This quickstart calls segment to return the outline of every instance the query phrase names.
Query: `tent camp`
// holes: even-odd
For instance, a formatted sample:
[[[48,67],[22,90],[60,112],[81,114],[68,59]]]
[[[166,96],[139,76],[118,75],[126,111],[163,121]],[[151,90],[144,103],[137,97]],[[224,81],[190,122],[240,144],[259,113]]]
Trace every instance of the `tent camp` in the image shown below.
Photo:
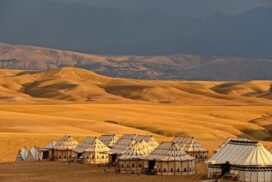
[[[206,160],[208,157],[208,150],[201,145],[201,144],[197,142],[197,140],[192,137],[177,137],[172,141],[175,143],[180,147],[187,153],[196,159],[197,162]]]
[[[155,171],[158,175],[191,175],[195,174],[195,159],[184,151],[183,149],[173,142],[163,142],[144,159],[147,161],[145,168],[146,168],[148,173],[151,173]]]
[[[110,162],[113,163],[111,162],[116,162],[119,156],[121,156],[125,151],[129,149],[129,147],[135,143],[136,141],[134,140],[136,136],[135,134],[126,134],[124,135],[113,145],[111,150],[109,154],[110,154]]]
[[[104,143],[104,144],[110,148],[119,140],[119,137],[117,135],[113,134],[111,135],[101,135],[99,138],[100,141]]]
[[[26,160],[28,156],[28,152],[26,148],[21,148],[23,149],[20,149],[17,155],[16,160],[17,161],[25,161]]]
[[[96,137],[92,137],[88,136],[80,143],[77,146],[74,150],[75,154],[76,152],[76,157],[78,161],[80,161],[93,164],[104,164],[109,162],[109,156],[108,152],[110,151],[110,148],[109,148]]]
[[[65,136],[55,145],[54,158],[55,160],[62,161],[68,161],[73,160],[73,151],[78,144],[78,142],[77,141],[72,138],[74,137],[69,136]]]
[[[154,148],[152,147],[143,140],[142,141],[136,142],[127,149],[118,159],[118,166],[120,170],[121,173],[143,173],[144,161],[145,163],[144,159],[149,153],[153,151]]]
[[[55,141],[52,141],[43,148],[39,148],[38,151],[39,149],[39,156],[40,160],[54,160],[54,154],[56,143]]]
[[[148,145],[154,149],[159,145],[158,143],[153,136],[149,135],[138,135],[135,137],[135,141],[139,142],[141,141],[145,141]]]
[[[272,182],[272,154],[268,150],[264,148],[262,144],[256,141],[248,140],[232,139],[229,140],[206,162],[208,165],[208,176],[211,178],[224,178],[225,176],[233,178],[243,182]]]

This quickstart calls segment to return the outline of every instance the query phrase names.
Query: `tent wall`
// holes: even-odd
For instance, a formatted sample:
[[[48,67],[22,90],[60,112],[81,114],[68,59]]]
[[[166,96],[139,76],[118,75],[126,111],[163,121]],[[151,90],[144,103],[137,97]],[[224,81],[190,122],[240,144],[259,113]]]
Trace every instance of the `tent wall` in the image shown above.
[[[96,164],[105,164],[109,162],[109,155],[105,153],[93,152],[85,152],[82,154],[83,160],[83,162],[87,163]]]
[[[49,149],[49,160],[54,160],[54,149]]]
[[[221,165],[210,165],[212,164],[208,165],[208,177],[210,178],[214,178],[218,176],[222,173],[222,169]]]
[[[239,179],[239,181],[244,182],[272,182],[272,166],[271,168],[265,167],[266,168],[259,167],[261,168],[242,168],[242,166],[239,170],[239,175],[238,173]]]
[[[202,162],[206,160],[207,160],[208,156],[208,152],[200,152],[196,151],[194,152],[187,152],[188,154],[195,158],[196,162]]]
[[[73,151],[71,150],[55,150],[55,155],[54,159],[58,161],[69,161],[73,160]]]
[[[231,166],[230,174],[233,175],[237,175],[240,182],[272,182],[272,167],[251,167],[235,166]],[[209,164],[208,167],[208,177],[210,178],[214,178],[221,174],[221,166],[219,165],[215,165]]]
[[[191,175],[195,174],[195,161],[193,160],[191,161],[158,161],[156,162],[157,174],[160,175]]]
[[[145,164],[145,161],[138,159],[139,160],[135,160],[131,159],[133,160],[120,160],[118,161],[121,174],[122,173],[126,173],[139,174],[143,173],[143,169]]]

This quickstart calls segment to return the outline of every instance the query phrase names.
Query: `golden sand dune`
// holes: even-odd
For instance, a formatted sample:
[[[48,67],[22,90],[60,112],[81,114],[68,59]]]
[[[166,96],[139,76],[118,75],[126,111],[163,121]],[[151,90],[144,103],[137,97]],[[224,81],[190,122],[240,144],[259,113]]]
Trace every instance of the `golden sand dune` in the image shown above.
[[[236,82],[172,81],[149,81],[113,78],[102,76],[86,70],[75,68],[63,68],[43,72],[0,70],[0,145],[5,147],[0,148],[0,161],[11,161],[15,159],[18,149],[25,146],[30,147],[34,145],[44,146],[51,140],[59,140],[63,134],[73,135],[79,140],[88,135],[95,135],[115,133],[120,135],[125,133],[148,134],[154,135],[160,141],[169,140],[176,135],[194,136],[206,147],[211,151],[216,149],[227,137],[244,137],[261,140],[271,149],[272,132],[272,114],[271,81]]]
[[[63,68],[54,70],[42,72],[19,72],[0,70],[0,90],[2,99],[14,97],[20,97],[28,100],[31,98],[33,102],[40,99],[70,101],[84,103],[82,102],[105,101],[127,101],[143,101],[155,103],[168,103],[198,105],[256,105],[264,104],[268,105],[272,104],[271,95],[271,81],[265,81],[237,82],[179,81],[149,81],[113,78],[98,75],[93,72],[77,68]]]

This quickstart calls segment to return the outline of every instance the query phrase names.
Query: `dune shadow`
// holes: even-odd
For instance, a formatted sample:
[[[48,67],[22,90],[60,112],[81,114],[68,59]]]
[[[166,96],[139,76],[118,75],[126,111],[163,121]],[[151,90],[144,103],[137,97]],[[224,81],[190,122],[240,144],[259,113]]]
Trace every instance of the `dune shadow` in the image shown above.
[[[257,140],[266,141],[272,141],[272,124],[263,126],[265,128],[263,129],[254,129],[250,128],[241,130],[243,133],[237,137],[246,138]]]

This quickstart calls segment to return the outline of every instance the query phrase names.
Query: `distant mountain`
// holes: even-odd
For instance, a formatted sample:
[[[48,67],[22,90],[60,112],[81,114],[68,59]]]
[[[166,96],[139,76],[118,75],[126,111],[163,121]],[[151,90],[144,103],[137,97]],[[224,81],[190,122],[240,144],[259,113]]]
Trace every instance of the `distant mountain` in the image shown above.
[[[165,56],[112,56],[77,53],[68,51],[20,45],[0,44],[0,68],[5,69],[38,70],[49,70],[64,67],[76,67],[88,69],[107,76],[128,78],[145,79],[157,79],[168,80],[172,79],[181,80],[272,80],[272,59],[241,58],[239,57],[207,56],[201,56],[184,54]]]
[[[184,53],[189,54],[215,55],[272,58],[271,44],[272,36],[272,8],[256,8],[242,14],[235,16],[228,16],[220,14],[207,18],[192,18],[169,14],[162,11],[151,10],[142,12],[121,10],[109,8],[92,7],[76,4],[71,4],[55,2],[51,2],[46,0],[1,0],[0,5],[0,41],[9,43],[28,44],[89,53],[100,54],[167,55]]]
[[[171,14],[176,14],[184,16],[197,17],[206,17],[210,16],[219,12],[231,15],[239,14],[255,7],[272,7],[272,1],[268,0],[207,0],[148,0],[112,0],[114,1],[106,0],[52,0],[55,1],[73,3],[80,3],[86,5],[92,6],[107,7],[125,10],[144,11],[155,9],[167,12]]]

